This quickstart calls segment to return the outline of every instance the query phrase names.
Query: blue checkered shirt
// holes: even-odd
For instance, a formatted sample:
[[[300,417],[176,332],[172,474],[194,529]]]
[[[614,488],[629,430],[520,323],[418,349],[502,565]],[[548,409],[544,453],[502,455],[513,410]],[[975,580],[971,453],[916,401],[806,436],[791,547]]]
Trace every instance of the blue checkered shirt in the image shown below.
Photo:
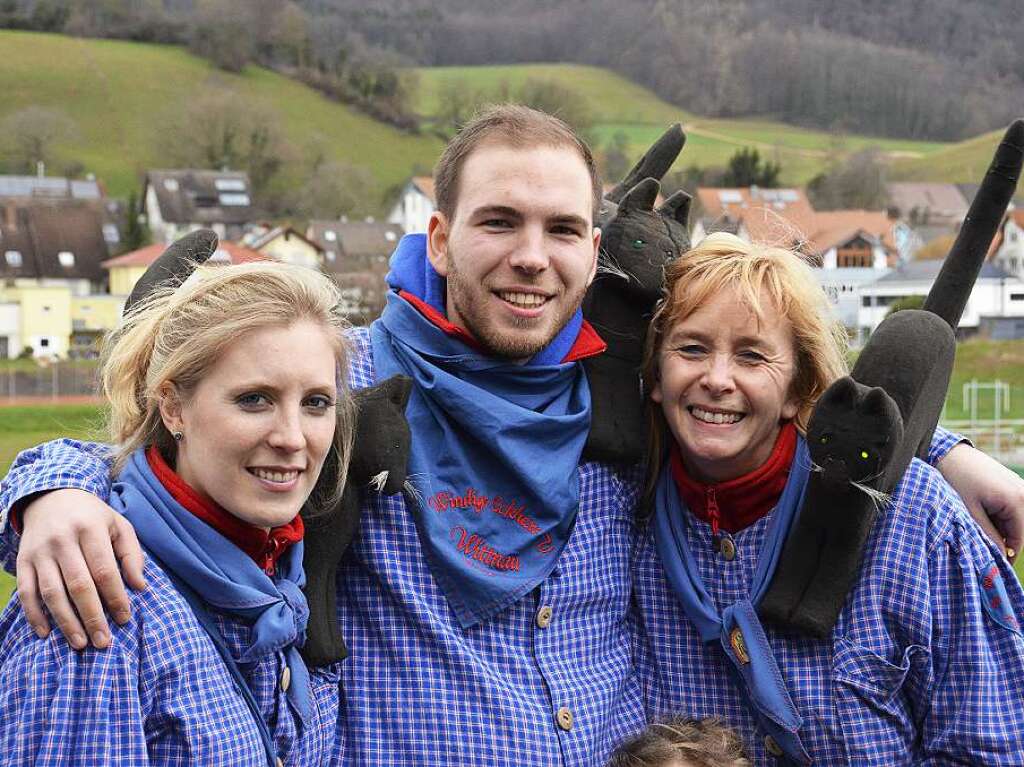
[[[630,596],[629,562],[638,485],[636,472],[616,473],[601,463],[580,465],[580,509],[572,535],[552,573],[537,589],[502,613],[469,629],[462,629],[427,567],[412,517],[401,497],[370,495],[362,511],[361,528],[338,573],[338,620],[352,656],[342,664],[342,701],[333,763],[339,765],[534,767],[602,765],[614,744],[643,725],[643,708],[631,658],[630,638],[625,623]],[[106,465],[85,453],[103,454],[91,446],[64,440],[27,452],[9,476],[9,486],[0,497],[4,509],[29,494],[54,487],[76,487],[107,497]],[[367,331],[359,328],[351,336],[356,345],[350,376],[354,388],[375,383]],[[551,609],[550,622],[537,618],[544,607]]]
[[[1024,594],[1012,570],[967,513],[958,497],[933,469],[915,460],[894,494],[893,501],[870,534],[860,576],[829,640],[819,641],[765,627],[785,682],[804,723],[800,735],[815,764],[893,765],[926,764],[1024,765],[1024,641],[1013,619],[998,621],[986,609],[985,577],[995,565],[1005,584],[1011,610],[1024,617]],[[662,568],[650,527],[639,531],[634,563],[635,593],[639,612],[636,660],[649,717],[680,713],[701,717],[717,715],[740,731],[755,765],[775,765],[737,688],[731,682],[721,645],[704,645],[674,595]],[[734,560],[727,561],[713,544],[709,526],[691,517],[686,536],[706,586],[720,608],[747,595],[770,515],[732,537],[737,549]]]
[[[267,767],[266,750],[250,711],[213,643],[162,570],[147,557],[145,568],[148,590],[130,593],[132,617],[126,625],[113,627],[110,649],[73,651],[57,629],[46,639],[39,639],[29,627],[15,596],[0,616],[0,741],[4,765],[219,765]],[[339,670],[336,664],[312,675],[313,713],[305,728],[280,687],[286,657],[274,651],[254,663],[238,664],[270,729],[276,749],[285,764],[303,767],[328,763],[336,733]],[[251,640],[249,627],[233,618],[210,611],[231,653],[238,658]]]

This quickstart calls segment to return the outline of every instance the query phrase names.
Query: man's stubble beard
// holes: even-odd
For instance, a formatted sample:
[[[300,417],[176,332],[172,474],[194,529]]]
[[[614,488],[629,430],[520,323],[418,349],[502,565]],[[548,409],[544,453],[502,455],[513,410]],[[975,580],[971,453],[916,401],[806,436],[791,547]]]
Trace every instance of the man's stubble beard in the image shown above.
[[[451,301],[456,308],[467,331],[476,338],[490,355],[500,358],[514,360],[527,360],[549,345],[570,320],[582,303],[586,290],[586,285],[574,296],[556,296],[555,301],[560,297],[571,299],[564,302],[563,316],[558,317],[550,332],[540,342],[530,342],[521,336],[496,331],[487,324],[477,321],[477,315],[486,311],[477,305],[474,291],[465,289],[461,273],[457,267],[453,255],[449,250],[447,288]],[[520,325],[525,329],[531,328],[531,320],[512,317],[513,326]],[[490,292],[480,286],[485,294]]]

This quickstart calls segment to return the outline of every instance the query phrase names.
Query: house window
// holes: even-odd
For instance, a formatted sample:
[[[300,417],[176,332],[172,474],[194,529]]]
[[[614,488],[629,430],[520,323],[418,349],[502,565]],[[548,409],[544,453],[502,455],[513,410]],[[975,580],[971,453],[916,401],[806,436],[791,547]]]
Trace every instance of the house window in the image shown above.
[[[837,250],[837,258],[836,265],[840,268],[848,267],[859,268],[870,268],[873,262],[871,248],[866,245],[851,245],[846,247],[842,247]]]
[[[58,254],[58,260],[61,266],[65,268],[72,268],[75,264],[75,257],[72,251],[60,251]]]
[[[39,344],[41,348],[48,348],[50,344],[50,339],[48,338],[41,338],[40,340],[40,344]]]
[[[10,267],[19,267],[23,265],[23,257],[19,250],[8,250],[5,254],[5,260]]]
[[[1011,293],[1010,298],[1011,301],[1024,301],[1024,293]]]
[[[238,191],[242,192],[246,191],[246,182],[242,179],[226,179],[222,178],[214,180],[215,188],[219,191]]]
[[[324,234],[324,238],[326,241],[333,242],[337,241],[337,233],[333,230],[325,230]]]
[[[385,232],[385,239],[389,242],[393,242],[398,238],[395,232],[390,230]]]
[[[172,192],[177,192],[179,189],[179,185],[177,180],[173,178],[169,178],[164,180],[163,185],[166,190]]]
[[[120,242],[120,237],[118,229],[116,225],[109,223],[105,223],[102,228],[104,240],[109,244],[116,244]]]
[[[219,200],[222,205],[229,206],[249,206],[251,203],[249,195],[242,193],[224,193],[219,195]]]

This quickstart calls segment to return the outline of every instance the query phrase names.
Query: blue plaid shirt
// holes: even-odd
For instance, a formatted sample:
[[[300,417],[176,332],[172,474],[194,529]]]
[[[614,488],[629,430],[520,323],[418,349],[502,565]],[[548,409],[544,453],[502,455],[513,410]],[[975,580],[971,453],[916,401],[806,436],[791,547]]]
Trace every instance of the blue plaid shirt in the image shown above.
[[[266,751],[250,711],[215,646],[164,572],[147,557],[145,568],[148,590],[131,593],[132,618],[125,626],[112,626],[112,645],[106,650],[73,651],[57,629],[46,639],[39,639],[27,624],[17,598],[13,597],[0,617],[0,743],[4,765],[219,765],[267,767]],[[321,669],[312,675],[313,713],[305,729],[280,686],[285,657],[276,651],[254,663],[238,664],[270,729],[278,753],[286,764],[304,767],[326,763],[332,749],[338,710],[338,666]],[[231,653],[238,658],[249,643],[249,627],[233,618],[210,611]]]
[[[1012,570],[965,511],[961,501],[933,469],[915,460],[894,494],[893,501],[870,535],[859,580],[841,613],[831,639],[819,641],[764,627],[787,686],[804,723],[800,735],[815,764],[895,765],[924,764],[1024,765],[1024,641],[1013,614],[1024,617],[1024,594]],[[681,713],[700,717],[718,715],[741,732],[755,765],[776,764],[730,676],[720,646],[704,645],[674,595],[661,566],[651,528],[639,531],[634,564],[634,586],[639,612],[636,660],[649,717]],[[733,536],[737,554],[731,562],[716,553],[709,526],[691,517],[686,536],[705,583],[720,608],[747,595],[770,515]],[[995,595],[1000,577],[1006,592]]]
[[[427,567],[412,518],[401,497],[370,494],[362,514],[360,530],[338,574],[339,623],[352,655],[342,666],[342,700],[333,765],[414,766],[451,764],[485,767],[589,767],[602,764],[617,741],[643,726],[643,708],[631,658],[630,638],[625,624],[630,595],[629,564],[638,484],[636,472],[619,474],[598,463],[580,465],[581,501],[575,529],[554,570],[538,589],[495,617],[469,629],[462,629]],[[106,498],[108,490],[107,469],[96,447],[61,440],[24,453],[11,473],[0,501],[5,509],[28,494],[57,487],[76,487]],[[367,331],[358,328],[351,336],[357,347],[350,375],[354,388],[375,383]],[[12,557],[10,538],[2,554]]]

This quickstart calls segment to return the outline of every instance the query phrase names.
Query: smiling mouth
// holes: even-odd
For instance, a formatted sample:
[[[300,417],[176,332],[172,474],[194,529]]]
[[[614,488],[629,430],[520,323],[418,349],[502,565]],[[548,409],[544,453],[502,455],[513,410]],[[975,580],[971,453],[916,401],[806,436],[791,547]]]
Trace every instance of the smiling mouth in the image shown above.
[[[526,309],[535,309],[541,307],[549,301],[550,297],[541,294],[516,291],[496,291],[496,295],[502,300],[517,308]]]
[[[298,476],[300,472],[298,470],[280,471],[276,471],[258,468],[249,468],[247,471],[262,480],[273,483],[286,484],[295,480]]]
[[[745,417],[745,414],[741,413],[725,411],[715,411],[707,410],[697,406],[689,406],[687,409],[694,418],[705,423],[720,425],[725,425],[737,423]]]

